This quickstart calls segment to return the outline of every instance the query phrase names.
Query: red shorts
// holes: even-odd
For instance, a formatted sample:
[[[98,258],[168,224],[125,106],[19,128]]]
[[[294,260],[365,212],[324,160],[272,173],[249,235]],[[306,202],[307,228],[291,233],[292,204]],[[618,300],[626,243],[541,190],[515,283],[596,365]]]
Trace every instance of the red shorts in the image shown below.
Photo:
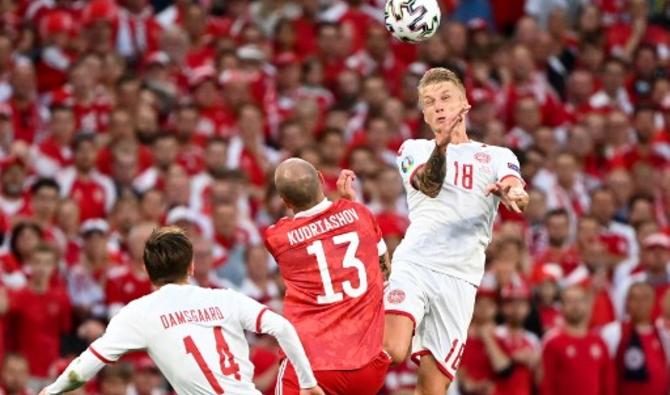
[[[355,370],[327,370],[314,372],[317,382],[327,395],[376,395],[383,386],[387,371],[392,361],[387,354],[382,351],[376,357],[363,367]],[[300,389],[295,371],[291,363],[286,358],[281,362],[275,390],[275,395],[299,395]]]

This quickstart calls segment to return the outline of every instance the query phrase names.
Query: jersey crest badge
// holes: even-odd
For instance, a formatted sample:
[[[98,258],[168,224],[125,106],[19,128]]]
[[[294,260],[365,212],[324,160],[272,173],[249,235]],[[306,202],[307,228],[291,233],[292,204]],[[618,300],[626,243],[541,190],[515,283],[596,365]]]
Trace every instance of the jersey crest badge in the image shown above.
[[[508,168],[509,168],[517,172],[518,173],[520,173],[520,169],[519,166],[511,162],[508,162]]]
[[[391,304],[398,304],[402,303],[405,299],[405,293],[404,291],[399,289],[395,289],[389,293],[387,297],[387,301]]]
[[[412,168],[414,164],[414,161],[412,156],[407,156],[402,160],[401,164],[401,168],[404,173],[405,173],[409,172]]]
[[[474,154],[474,158],[481,163],[487,164],[485,163],[490,163],[491,159],[491,157],[489,154],[482,152],[478,152]]]

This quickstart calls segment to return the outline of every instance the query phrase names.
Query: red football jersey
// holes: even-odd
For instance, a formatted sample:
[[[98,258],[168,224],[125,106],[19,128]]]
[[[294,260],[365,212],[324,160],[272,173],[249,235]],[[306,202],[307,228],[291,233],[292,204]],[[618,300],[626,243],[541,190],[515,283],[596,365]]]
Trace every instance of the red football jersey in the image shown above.
[[[265,244],[277,261],[287,289],[284,304],[284,315],[292,322],[299,334],[314,370],[351,370],[360,368],[377,356],[382,348],[382,341],[384,321],[383,294],[383,280],[379,264],[379,254],[385,252],[381,232],[373,216],[366,207],[358,203],[346,200],[332,202],[325,200],[318,205],[291,218],[284,218],[265,231]]]
[[[547,334],[545,338],[542,356],[543,372],[543,378],[541,386],[543,395],[579,394],[588,395],[614,395],[615,376],[614,365],[604,341],[597,335],[591,334],[581,337],[572,336],[562,329],[557,329]]]

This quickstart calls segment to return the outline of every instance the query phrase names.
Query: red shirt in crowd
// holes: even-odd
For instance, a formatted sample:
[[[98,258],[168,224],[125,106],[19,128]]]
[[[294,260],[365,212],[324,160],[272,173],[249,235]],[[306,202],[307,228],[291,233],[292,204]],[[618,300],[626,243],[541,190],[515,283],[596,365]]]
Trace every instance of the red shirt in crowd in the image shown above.
[[[294,325],[301,339],[314,370],[348,370],[360,368],[377,356],[382,349],[382,340],[384,324],[383,281],[379,263],[379,256],[382,238],[381,232],[373,216],[365,206],[348,200],[340,200],[332,203],[325,199],[320,204],[291,218],[284,218],[266,230],[265,237],[266,246],[277,261],[287,289],[284,304],[284,314]],[[329,343],[321,340],[324,333],[328,333]]]
[[[494,395],[529,395],[533,394],[534,373],[532,369],[524,364],[516,363],[510,376],[506,377],[496,377]],[[496,329],[496,336],[498,343],[503,351],[510,357],[517,352],[524,350],[539,351],[539,341],[536,336],[529,332],[524,330],[516,332],[512,332],[506,327],[500,327]]]
[[[125,305],[136,299],[152,292],[152,286],[149,278],[146,273],[138,274],[125,265],[113,266],[108,272],[108,276],[105,286],[106,303],[109,305],[116,304]]]
[[[469,380],[477,382],[486,381],[493,382],[496,375],[489,359],[484,343],[481,338],[468,337],[461,362],[460,370]],[[481,395],[479,393],[470,395]]]
[[[550,395],[576,394],[585,395],[615,395],[614,386],[615,382],[613,362],[609,355],[606,344],[600,337],[594,334],[588,334],[582,337],[578,337],[567,333],[565,329],[559,328],[546,334],[542,355],[542,368],[543,376],[541,384],[541,395]]]
[[[48,378],[48,370],[52,362],[58,359],[60,355],[60,335],[71,330],[71,306],[67,294],[61,289],[51,287],[45,294],[39,294],[27,287],[18,291],[11,293],[9,314],[12,338],[10,338],[12,347],[25,356],[29,363],[31,375],[44,378]]]

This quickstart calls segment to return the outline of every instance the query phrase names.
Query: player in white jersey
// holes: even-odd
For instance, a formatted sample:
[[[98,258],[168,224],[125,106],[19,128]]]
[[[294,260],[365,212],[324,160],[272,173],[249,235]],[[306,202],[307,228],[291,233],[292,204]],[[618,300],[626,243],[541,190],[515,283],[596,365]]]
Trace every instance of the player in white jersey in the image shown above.
[[[111,319],[104,335],[92,343],[90,347],[71,363],[61,376],[39,394],[61,394],[81,386],[107,364],[115,362],[125,353],[132,350],[146,350],[178,394],[203,394],[261,395],[252,382],[254,368],[249,359],[249,347],[245,338],[244,330],[266,333],[274,336],[295,368],[301,388],[300,395],[323,395],[323,391],[318,387],[308,360],[295,330],[287,320],[250,298],[231,290],[202,288],[188,284],[188,277],[193,271],[193,253],[191,243],[182,231],[177,228],[166,227],[155,230],[145,245],[144,262],[151,281],[159,289],[130,303]]]
[[[467,332],[472,316],[476,290],[484,273],[485,249],[491,239],[492,227],[500,201],[519,213],[528,202],[517,158],[509,149],[471,141],[467,136],[464,118],[469,108],[463,84],[454,73],[444,68],[434,68],[426,72],[419,85],[419,98],[425,121],[436,135],[434,140],[406,140],[400,149],[397,161],[407,192],[410,225],[404,238],[394,253],[391,274],[385,297],[386,312],[385,349],[397,364],[406,359],[411,347],[412,359],[420,364],[416,394],[444,395],[455,374],[463,354]]]

